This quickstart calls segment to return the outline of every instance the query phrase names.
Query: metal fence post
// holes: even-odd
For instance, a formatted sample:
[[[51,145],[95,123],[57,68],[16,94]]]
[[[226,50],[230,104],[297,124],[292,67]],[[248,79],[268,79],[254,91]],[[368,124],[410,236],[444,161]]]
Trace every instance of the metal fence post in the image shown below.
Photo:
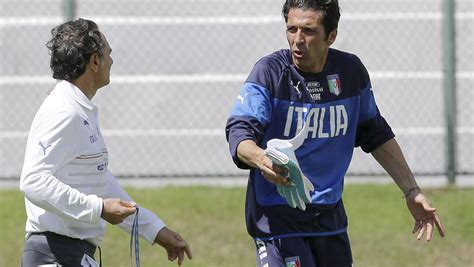
[[[73,20],[75,17],[75,0],[64,0],[64,16],[67,22],[68,21]]]
[[[455,183],[457,171],[456,164],[456,142],[456,91],[456,83],[455,76],[456,72],[455,63],[455,0],[443,0],[443,43],[444,85],[444,93],[446,129],[446,172],[449,183]]]

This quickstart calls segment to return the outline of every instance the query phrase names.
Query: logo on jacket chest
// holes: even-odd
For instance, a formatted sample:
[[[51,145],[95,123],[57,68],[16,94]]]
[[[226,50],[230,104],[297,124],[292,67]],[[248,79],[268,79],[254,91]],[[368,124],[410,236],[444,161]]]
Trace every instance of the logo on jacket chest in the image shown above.
[[[338,74],[333,74],[328,76],[327,76],[329,91],[333,94],[337,96],[341,93],[342,90],[341,81]]]
[[[97,166],[97,170],[99,171],[103,171],[107,169],[108,163],[108,162],[101,164]]]
[[[93,134],[89,136],[89,140],[92,145],[94,143],[97,142],[97,140],[98,140],[96,135],[94,134]]]
[[[323,92],[323,88],[320,83],[321,82],[315,81],[310,81],[306,83],[306,88],[311,97],[314,101],[321,100],[321,93]]]
[[[92,144],[98,141],[98,137],[96,136],[100,136],[100,132],[97,126],[97,129],[96,127],[97,132],[94,131],[94,127],[86,120],[83,120],[83,126],[87,128],[89,132],[89,142]]]
[[[333,105],[335,106],[319,107],[315,107],[311,108],[290,106],[288,108],[287,118],[284,131],[284,136],[290,137],[290,132],[292,128],[293,121],[298,124],[292,129],[302,129],[302,121],[304,120],[309,125],[307,138],[330,138],[342,135],[346,135],[348,128],[348,114],[344,105]]]

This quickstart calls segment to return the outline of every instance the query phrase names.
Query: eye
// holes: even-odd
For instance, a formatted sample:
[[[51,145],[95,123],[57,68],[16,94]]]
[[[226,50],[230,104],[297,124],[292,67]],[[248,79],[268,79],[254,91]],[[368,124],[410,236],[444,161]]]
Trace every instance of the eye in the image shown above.
[[[287,26],[287,32],[292,33],[296,33],[297,31],[297,27],[293,26],[289,26],[288,28]]]
[[[303,30],[306,34],[310,34],[313,35],[318,33],[318,30],[317,29],[309,28],[304,28],[304,30]]]

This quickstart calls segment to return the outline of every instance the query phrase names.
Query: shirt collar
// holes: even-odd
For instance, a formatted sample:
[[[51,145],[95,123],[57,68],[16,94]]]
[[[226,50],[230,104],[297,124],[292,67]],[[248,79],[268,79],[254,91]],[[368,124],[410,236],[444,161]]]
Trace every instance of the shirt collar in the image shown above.
[[[62,80],[58,82],[57,87],[61,90],[66,94],[72,98],[78,103],[88,109],[91,110],[97,109],[96,105],[94,105],[78,87],[68,81]]]

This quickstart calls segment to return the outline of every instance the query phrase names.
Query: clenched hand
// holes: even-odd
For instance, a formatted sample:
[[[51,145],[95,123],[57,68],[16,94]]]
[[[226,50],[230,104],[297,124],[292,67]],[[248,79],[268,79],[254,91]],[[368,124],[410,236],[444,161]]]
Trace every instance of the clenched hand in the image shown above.
[[[101,217],[102,218],[113,225],[121,223],[129,216],[135,213],[136,209],[136,203],[123,200],[116,198],[108,198],[103,200],[103,205]]]

